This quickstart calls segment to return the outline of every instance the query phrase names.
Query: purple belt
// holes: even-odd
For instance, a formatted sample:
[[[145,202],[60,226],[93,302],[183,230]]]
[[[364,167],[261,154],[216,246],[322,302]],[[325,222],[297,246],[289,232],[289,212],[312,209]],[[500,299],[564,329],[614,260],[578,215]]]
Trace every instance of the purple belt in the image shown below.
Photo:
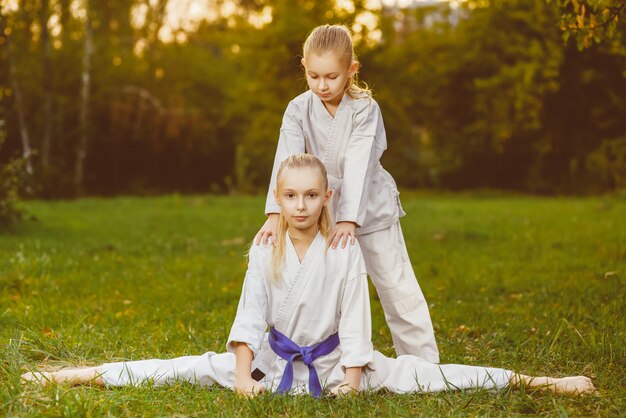
[[[285,393],[290,391],[293,383],[293,360],[301,360],[308,367],[309,373],[309,389],[314,397],[320,397],[322,393],[321,385],[315,368],[313,364],[313,360],[330,353],[338,347],[340,342],[338,333],[333,334],[324,340],[314,345],[305,347],[300,347],[286,336],[278,331],[274,327],[270,327],[269,338],[269,345],[276,354],[287,361],[282,378],[277,390],[278,393]]]

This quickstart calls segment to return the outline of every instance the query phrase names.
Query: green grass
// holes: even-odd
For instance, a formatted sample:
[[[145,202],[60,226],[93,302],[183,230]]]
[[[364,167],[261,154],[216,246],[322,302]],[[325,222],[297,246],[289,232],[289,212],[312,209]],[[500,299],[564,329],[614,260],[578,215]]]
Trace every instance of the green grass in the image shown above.
[[[520,391],[488,392],[461,392],[423,395],[363,394],[352,398],[315,400],[305,397],[266,397],[241,401],[229,391],[218,387],[208,390],[183,384],[167,388],[128,388],[105,390],[92,387],[35,389],[21,386],[18,375],[29,368],[96,364],[110,360],[170,357],[222,350],[235,312],[245,267],[244,256],[248,242],[263,222],[261,198],[199,196],[183,197],[87,199],[70,202],[29,202],[27,210],[37,218],[12,235],[0,235],[0,415],[22,416],[251,415],[424,415],[626,416],[626,199],[622,197],[580,198],[535,198],[520,196],[430,195],[403,193],[403,205],[409,214],[402,222],[412,261],[431,309],[443,361],[503,367],[533,374],[564,375],[585,374],[594,376],[600,394],[583,399]],[[389,356],[394,352],[380,306],[372,294],[374,346]]]

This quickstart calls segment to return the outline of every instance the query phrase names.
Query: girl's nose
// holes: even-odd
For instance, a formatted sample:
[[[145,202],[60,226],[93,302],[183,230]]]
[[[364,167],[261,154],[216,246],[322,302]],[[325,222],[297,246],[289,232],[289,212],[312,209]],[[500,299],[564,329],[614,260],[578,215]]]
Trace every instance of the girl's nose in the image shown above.
[[[327,88],[327,84],[325,80],[321,78],[319,86],[320,90],[325,90]]]
[[[298,199],[297,205],[297,209],[303,210],[305,207],[304,201],[304,197],[302,197]]]

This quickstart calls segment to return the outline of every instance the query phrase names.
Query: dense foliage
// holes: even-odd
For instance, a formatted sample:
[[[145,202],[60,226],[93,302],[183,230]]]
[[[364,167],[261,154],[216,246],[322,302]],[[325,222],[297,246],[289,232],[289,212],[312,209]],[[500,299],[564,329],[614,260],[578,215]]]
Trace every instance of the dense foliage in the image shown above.
[[[626,14],[626,0],[546,0],[549,2],[554,1],[562,10],[559,26],[563,32],[564,40],[574,37],[580,50],[588,47],[594,43],[608,42],[617,50],[624,54],[623,34],[624,36],[623,26],[620,26],[620,22]]]
[[[371,1],[249,0],[207,2],[211,10],[179,26],[171,23],[172,16],[184,14],[185,0],[120,1],[21,0],[4,4],[0,18],[0,105],[6,109],[7,144],[0,152],[0,162],[19,152],[25,157],[43,196],[204,191],[256,191],[265,189],[283,112],[289,100],[306,88],[299,63],[300,45],[311,28],[322,23],[344,23],[353,28],[362,67],[361,78],[372,85],[386,122],[390,147],[383,161],[402,186],[447,188],[492,187],[544,193],[587,193],[623,189],[626,154],[626,60],[622,1],[473,0],[462,2],[417,2],[403,9]],[[600,16],[610,18],[604,26],[596,27]]]

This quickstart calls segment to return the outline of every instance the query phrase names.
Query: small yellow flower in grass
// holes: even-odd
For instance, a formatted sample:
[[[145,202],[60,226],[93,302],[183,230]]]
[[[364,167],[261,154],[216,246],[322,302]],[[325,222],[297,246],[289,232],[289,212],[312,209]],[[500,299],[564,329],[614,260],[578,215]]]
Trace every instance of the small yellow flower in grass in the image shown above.
[[[47,327],[45,327],[41,329],[43,335],[49,338],[53,338],[57,336],[56,335],[55,332],[51,329]]]
[[[464,325],[459,325],[461,326],[457,327],[455,331],[461,333],[467,333],[471,331],[472,330],[468,327]]]

